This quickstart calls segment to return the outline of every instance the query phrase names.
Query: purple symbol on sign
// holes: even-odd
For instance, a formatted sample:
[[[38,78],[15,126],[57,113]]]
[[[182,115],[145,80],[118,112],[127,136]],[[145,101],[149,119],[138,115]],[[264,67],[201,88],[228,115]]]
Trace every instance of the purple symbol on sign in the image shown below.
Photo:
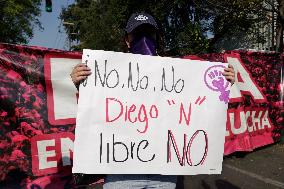
[[[224,70],[225,66],[221,65],[214,65],[216,66],[212,66],[207,69],[204,75],[204,81],[207,87],[212,90],[221,93],[219,97],[220,101],[225,101],[223,102],[228,103],[229,99],[229,90],[225,90],[228,88],[229,84],[229,82],[225,80],[224,76],[222,74]]]

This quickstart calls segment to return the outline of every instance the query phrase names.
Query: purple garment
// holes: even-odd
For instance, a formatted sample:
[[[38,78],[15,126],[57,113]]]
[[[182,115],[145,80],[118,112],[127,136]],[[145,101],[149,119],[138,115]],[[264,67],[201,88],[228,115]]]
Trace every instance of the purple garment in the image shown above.
[[[156,42],[152,39],[148,37],[145,36],[141,36],[143,37],[135,38],[130,44],[130,52],[134,54],[150,55],[154,55],[153,56],[157,55],[156,50]]]

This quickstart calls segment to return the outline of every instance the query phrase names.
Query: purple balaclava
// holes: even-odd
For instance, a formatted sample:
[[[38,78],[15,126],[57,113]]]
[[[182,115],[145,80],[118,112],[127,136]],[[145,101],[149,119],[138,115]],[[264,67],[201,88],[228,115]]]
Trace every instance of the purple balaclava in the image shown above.
[[[157,44],[156,46],[156,41],[150,37],[141,35],[143,36],[138,36],[134,38],[134,39],[130,44],[130,52],[135,54],[150,55],[154,56],[157,55],[156,50]]]
[[[157,47],[156,38],[152,36],[155,35],[158,30],[158,26],[155,20],[151,15],[144,12],[140,12],[142,13],[135,13],[131,15],[127,23],[125,30],[127,34],[129,34],[133,35],[133,41],[130,42],[130,52],[135,54],[150,55],[157,55],[156,50]]]

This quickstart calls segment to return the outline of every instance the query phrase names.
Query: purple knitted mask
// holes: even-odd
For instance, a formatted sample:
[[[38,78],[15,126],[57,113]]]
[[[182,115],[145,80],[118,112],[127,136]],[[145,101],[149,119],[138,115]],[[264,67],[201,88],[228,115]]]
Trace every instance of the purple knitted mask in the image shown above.
[[[136,38],[130,43],[130,52],[134,54],[151,55],[155,56],[156,54],[157,56],[156,49],[156,42],[152,38],[145,36],[140,36]]]

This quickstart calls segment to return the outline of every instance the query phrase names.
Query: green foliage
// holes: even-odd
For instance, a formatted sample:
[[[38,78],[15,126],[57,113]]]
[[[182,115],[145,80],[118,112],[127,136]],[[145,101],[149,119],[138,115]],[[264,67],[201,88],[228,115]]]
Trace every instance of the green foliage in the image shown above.
[[[192,25],[190,22],[188,25],[187,24],[183,30],[184,31],[179,32],[176,38],[174,43],[172,43],[170,54],[177,55],[182,55],[195,54],[204,53],[208,50],[209,46],[209,40],[205,38],[205,36],[201,33],[201,29],[199,25]]]
[[[40,11],[39,7],[42,0],[0,0],[0,42],[13,43],[27,43],[29,38],[33,37],[33,25],[37,25],[41,27],[39,22],[36,17],[40,15]]]
[[[99,1],[87,0],[77,1],[77,5],[71,5],[67,10],[63,10],[63,15],[62,13],[61,18],[65,21],[74,23],[74,27],[65,27],[69,34],[75,31],[78,32],[78,35],[68,35],[73,40],[80,40],[80,45],[76,48],[79,49],[87,48],[120,51],[122,47],[123,41],[122,39],[124,34],[122,30],[122,23],[125,18],[123,7],[116,3],[116,1],[108,1],[108,3],[100,3]]]
[[[144,11],[152,14],[160,25],[161,33],[162,49],[167,55],[174,56],[179,56],[189,54],[195,54],[215,51],[227,47],[221,47],[217,45],[224,40],[236,40],[240,34],[245,35],[250,34],[256,26],[255,23],[264,18],[259,9],[261,6],[260,0],[226,0],[222,1],[216,0],[95,0],[76,0],[76,3],[63,10],[60,18],[65,21],[75,23],[74,27],[66,27],[67,32],[72,40],[79,41],[80,45],[73,47],[80,50],[86,48],[119,51],[125,51],[125,47],[123,39],[125,34],[124,29],[128,18],[132,13],[137,12]],[[79,34],[73,36],[74,31]]]

